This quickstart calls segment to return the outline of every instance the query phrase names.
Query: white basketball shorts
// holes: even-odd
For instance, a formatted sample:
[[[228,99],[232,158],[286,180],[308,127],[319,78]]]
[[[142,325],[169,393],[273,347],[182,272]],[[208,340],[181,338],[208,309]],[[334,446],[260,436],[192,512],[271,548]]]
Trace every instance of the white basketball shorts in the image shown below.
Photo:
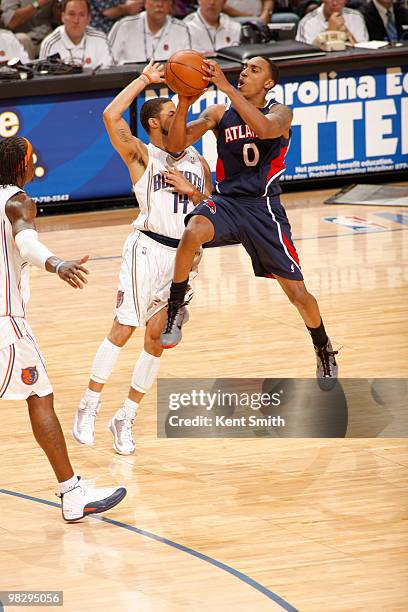
[[[22,337],[10,345],[0,349],[0,398],[8,400],[23,400],[32,395],[36,395],[42,397],[52,393],[52,387],[49,380],[41,352],[37,344],[30,326],[25,319],[15,317],[13,320],[17,325]]]
[[[162,244],[136,230],[127,239],[124,245],[122,256],[122,263],[119,275],[119,281],[115,314],[120,324],[144,328],[151,317],[167,305],[174,268],[176,249]],[[196,256],[189,278],[190,284],[198,272],[197,268],[202,256],[201,250]],[[186,295],[186,301],[190,301],[193,295],[193,291],[190,287]]]

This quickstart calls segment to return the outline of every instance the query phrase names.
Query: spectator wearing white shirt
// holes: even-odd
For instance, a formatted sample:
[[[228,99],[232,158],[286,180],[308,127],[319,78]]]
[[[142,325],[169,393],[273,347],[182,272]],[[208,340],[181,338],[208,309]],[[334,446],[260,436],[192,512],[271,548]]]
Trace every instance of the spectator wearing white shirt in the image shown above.
[[[61,17],[63,25],[58,27],[42,41],[40,52],[40,60],[58,53],[62,60],[78,63],[85,67],[91,68],[112,66],[114,62],[108,41],[105,34],[89,26],[90,18],[90,8],[88,0],[63,0]]]
[[[199,9],[194,13],[186,17],[184,21],[190,32],[193,49],[206,54],[215,54],[216,50],[229,46],[238,45],[240,40],[241,27],[240,24],[221,12],[226,0],[199,0]]]
[[[120,64],[127,62],[144,62],[154,59],[159,61],[168,59],[171,55],[177,51],[191,48],[191,40],[189,31],[186,25],[170,16],[172,8],[172,0],[145,0],[145,11],[138,15],[123,18],[114,25],[109,35],[109,39],[115,61]]]
[[[20,43],[18,39],[11,31],[0,29],[0,62],[4,62],[13,58],[18,57],[23,64],[29,61],[28,55],[24,48]]]
[[[322,4],[320,7],[308,14],[299,22],[296,36],[296,40],[310,44],[312,44],[318,35],[326,31],[341,31],[346,33],[350,42],[360,42],[368,40],[368,34],[362,14],[356,10],[345,8],[346,0],[323,0]]]

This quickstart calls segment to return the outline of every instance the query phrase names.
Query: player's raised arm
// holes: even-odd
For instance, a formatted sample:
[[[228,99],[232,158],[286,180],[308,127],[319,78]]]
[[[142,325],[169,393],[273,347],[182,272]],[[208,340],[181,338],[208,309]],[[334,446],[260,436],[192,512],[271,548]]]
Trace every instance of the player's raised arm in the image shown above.
[[[88,255],[79,260],[70,261],[66,261],[56,256],[39,240],[35,225],[35,219],[37,211],[35,202],[24,193],[20,192],[13,196],[6,205],[6,214],[12,225],[16,245],[23,260],[27,261],[32,265],[46,270],[49,272],[57,273],[59,277],[73,287],[82,289],[84,284],[88,282],[85,277],[90,272],[82,266],[88,259]]]
[[[129,126],[123,118],[123,114],[129,107],[138,95],[149,85],[153,83],[163,83],[164,81],[162,65],[151,60],[145,68],[140,76],[133,81],[122,91],[118,94],[106,108],[103,113],[103,120],[113,146],[128,166],[129,167],[133,162],[140,163],[146,162],[147,156],[147,150],[145,145],[140,140],[133,136]]]
[[[253,100],[248,99],[234,87],[229,83],[217,62],[210,60],[204,60],[208,66],[212,76],[207,79],[216,85],[218,89],[226,94],[241,117],[260,139],[273,139],[288,133],[291,123],[293,114],[290,108],[284,105],[278,104],[271,109],[268,115],[265,115],[258,110]],[[244,69],[239,77],[245,81],[245,71],[250,70],[255,72],[261,68],[252,64]],[[272,79],[270,79],[270,88],[268,82],[265,83],[265,91],[261,91],[259,95],[263,99],[268,89],[273,87],[274,83]]]
[[[225,110],[225,105],[213,105],[209,107],[202,113],[198,119],[187,124],[187,117],[190,106],[199,98],[201,94],[192,97],[179,95],[177,110],[169,127],[168,138],[168,150],[178,153],[182,151],[187,147],[193,144],[203,136],[207,131],[212,130],[216,131],[219,121]]]

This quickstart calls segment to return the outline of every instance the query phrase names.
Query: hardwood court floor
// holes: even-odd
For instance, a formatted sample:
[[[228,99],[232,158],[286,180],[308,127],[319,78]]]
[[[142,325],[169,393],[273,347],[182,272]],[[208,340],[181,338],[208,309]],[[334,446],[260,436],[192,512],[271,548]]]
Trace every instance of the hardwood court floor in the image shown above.
[[[156,388],[144,400],[136,422],[137,455],[126,458],[113,453],[107,422],[125,396],[135,361],[143,342],[138,331],[120,356],[119,363],[104,393],[94,448],[79,447],[69,436],[73,414],[86,383],[95,351],[110,327],[121,249],[135,211],[127,210],[40,219],[38,224],[46,245],[68,259],[90,253],[90,282],[85,291],[74,291],[51,275],[32,269],[32,295],[28,317],[45,356],[56,397],[56,404],[76,470],[85,477],[96,477],[98,484],[123,483],[128,489],[127,500],[107,515],[113,522],[92,519],[76,525],[64,525],[57,509],[40,501],[54,499],[52,472],[32,436],[24,403],[1,402],[1,487],[36,499],[0,494],[0,589],[64,589],[64,610],[156,611],[297,610],[304,612],[348,611],[393,612],[406,610],[408,598],[406,530],[408,454],[406,440],[395,437],[348,439],[156,439]],[[343,346],[339,359],[342,377],[407,377],[408,363],[406,310],[408,265],[407,211],[380,208],[323,206],[327,191],[284,196],[309,290],[317,296],[327,328],[336,346]],[[273,280],[253,279],[249,260],[240,246],[206,251],[196,284],[196,293],[181,346],[163,355],[160,377],[306,377],[314,374],[314,356],[301,320]],[[342,216],[344,223],[359,225],[356,216],[380,225],[377,232],[361,232],[321,219]],[[399,436],[391,421],[383,434]],[[385,212],[401,215],[393,219],[377,216]]]

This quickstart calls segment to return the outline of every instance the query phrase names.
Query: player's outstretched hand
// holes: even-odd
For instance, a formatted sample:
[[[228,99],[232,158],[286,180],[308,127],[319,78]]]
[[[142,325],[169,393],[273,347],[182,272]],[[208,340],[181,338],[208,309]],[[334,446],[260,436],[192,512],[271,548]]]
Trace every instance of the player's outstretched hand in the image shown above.
[[[58,271],[57,272],[59,277],[66,282],[72,287],[76,289],[83,289],[84,285],[88,282],[85,276],[89,274],[89,270],[81,265],[88,262],[89,256],[84,256],[81,260],[68,261],[64,261],[57,266]]]
[[[164,69],[163,65],[151,59],[149,63],[143,70],[141,74],[146,76],[150,83],[164,83]]]
[[[209,74],[208,77],[203,76],[203,79],[209,82],[214,83],[219,90],[224,92],[228,91],[231,87],[231,85],[228,81],[219,65],[216,61],[208,59],[203,59],[203,68],[206,68]]]
[[[187,180],[183,174],[174,168],[169,167],[163,175],[167,183],[167,184],[171,186],[173,192],[177,192],[181,194],[189,194],[194,190],[194,186]]]

